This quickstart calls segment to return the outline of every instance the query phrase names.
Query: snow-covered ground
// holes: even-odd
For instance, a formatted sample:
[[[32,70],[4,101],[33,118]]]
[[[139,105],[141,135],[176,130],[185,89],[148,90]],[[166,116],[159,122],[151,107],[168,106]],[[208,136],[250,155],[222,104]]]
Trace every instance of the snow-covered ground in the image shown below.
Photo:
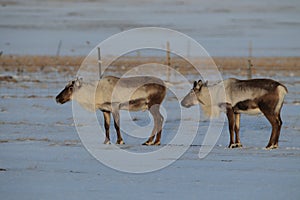
[[[120,172],[105,165],[94,158],[83,146],[74,126],[71,104],[57,105],[54,98],[71,78],[69,72],[61,73],[23,73],[11,78],[17,82],[0,81],[0,199],[166,199],[300,199],[300,171],[300,78],[292,72],[269,77],[283,82],[289,89],[282,111],[283,125],[279,143],[279,149],[268,151],[264,149],[269,139],[271,129],[267,120],[262,116],[241,116],[241,139],[244,146],[242,149],[227,149],[229,140],[226,122],[221,135],[211,153],[203,159],[199,159],[198,154],[209,122],[201,117],[196,138],[185,154],[163,169],[149,173],[135,174]],[[212,56],[248,56],[249,43],[252,43],[253,56],[299,56],[300,9],[299,0],[283,1],[256,0],[252,1],[200,1],[196,0],[178,1],[162,1],[158,0],[148,1],[129,0],[123,1],[64,1],[15,0],[13,1],[0,1],[0,51],[6,54],[59,55],[86,55],[99,43],[111,35],[136,27],[155,26],[174,29],[190,36],[200,43]],[[146,147],[139,145],[145,140],[124,136],[126,144],[122,148],[136,153],[154,151],[165,146],[174,136],[179,120],[179,103],[169,93],[163,105],[168,115],[164,126],[161,147]],[[147,113],[137,113],[130,115],[139,126],[146,126],[152,121]],[[121,126],[125,129],[130,129],[132,121],[121,115]],[[170,147],[175,151],[182,147],[181,143]],[[102,113],[98,112],[99,121],[103,126]],[[112,141],[116,140],[115,131],[111,131]],[[223,74],[224,77],[232,77],[232,74]],[[189,80],[199,79],[190,75]],[[182,95],[188,91],[182,91]]]
[[[279,75],[273,78],[281,81],[288,87],[289,92],[282,110],[283,127],[278,150],[264,150],[270,135],[270,125],[263,116],[242,116],[241,127],[241,139],[244,146],[242,149],[226,149],[229,140],[226,122],[217,144],[209,155],[203,159],[199,159],[198,154],[208,123],[206,119],[200,119],[200,126],[195,140],[185,154],[169,166],[151,173],[133,174],[118,171],[106,166],[90,155],[81,142],[74,126],[71,104],[57,105],[53,97],[66,85],[66,80],[71,79],[64,74],[50,73],[24,73],[25,80],[15,83],[1,82],[0,90],[1,94],[0,117],[1,128],[0,137],[0,194],[3,199],[166,199],[299,199],[300,195],[300,116],[299,91],[300,81],[299,77],[287,77]],[[178,123],[176,113],[165,121],[162,141],[163,147],[173,136]],[[144,152],[162,147],[145,147],[140,145],[141,141],[130,139],[125,134],[124,139],[127,144],[121,147],[129,151]],[[141,125],[150,118],[144,113],[137,113],[131,116]],[[163,105],[167,111],[169,105],[175,105],[177,101],[172,98],[167,98]],[[121,125],[126,127],[130,122],[123,118]],[[98,112],[100,124],[103,124],[102,116]],[[174,150],[182,147],[178,144],[173,146]],[[113,129],[110,135],[116,135]],[[224,77],[232,76],[225,73]]]

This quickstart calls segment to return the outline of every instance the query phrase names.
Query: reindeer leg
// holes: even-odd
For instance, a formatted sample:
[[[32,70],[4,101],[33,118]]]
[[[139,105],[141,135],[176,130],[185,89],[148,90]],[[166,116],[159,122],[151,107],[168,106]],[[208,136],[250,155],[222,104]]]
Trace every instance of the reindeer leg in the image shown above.
[[[109,133],[110,123],[110,112],[104,111],[103,110],[104,122],[105,124],[104,125],[106,134],[106,138],[105,139],[104,144],[110,144],[110,137]]]
[[[142,144],[145,145],[154,145],[154,142],[153,141],[155,136],[158,131],[158,115],[156,114],[160,112],[159,111],[157,112],[157,106],[155,105],[154,105],[150,107],[149,111],[153,117],[154,122],[154,126],[151,134],[147,141]]]
[[[268,120],[270,123],[272,127],[272,132],[269,141],[268,146],[267,144],[266,149],[274,149],[278,147],[278,142],[277,140],[279,137],[280,126],[281,127],[280,121],[276,115],[274,113],[269,107],[265,105],[262,105],[259,107],[262,112]]]
[[[236,147],[234,141],[234,126],[235,122],[233,109],[231,105],[230,104],[226,104],[226,112],[227,110],[226,114],[228,119],[229,128],[230,138],[230,143],[228,147],[229,148],[234,148]]]
[[[240,113],[236,113],[234,114],[235,118],[235,127],[234,125],[235,134],[236,138],[235,136],[235,147],[242,147],[242,145],[240,141],[239,130],[240,132]]]
[[[155,143],[153,141],[154,139],[157,127],[156,128],[156,123],[154,122],[155,123],[151,134],[147,141],[142,144],[143,145],[152,145]]]
[[[114,126],[117,133],[117,140],[116,144],[125,144],[122,138],[120,131],[120,121],[119,110],[113,110],[112,114],[114,119]]]
[[[278,143],[281,129],[282,125],[282,122],[280,114],[278,114],[277,119],[277,123],[279,124],[276,136],[275,141],[275,147],[278,148]]]
[[[156,111],[157,119],[157,130],[156,130],[157,132],[156,139],[154,143],[154,145],[160,145],[161,143],[160,141],[161,137],[162,129],[164,118],[161,114],[159,110],[160,106],[160,105],[155,106],[157,107]]]

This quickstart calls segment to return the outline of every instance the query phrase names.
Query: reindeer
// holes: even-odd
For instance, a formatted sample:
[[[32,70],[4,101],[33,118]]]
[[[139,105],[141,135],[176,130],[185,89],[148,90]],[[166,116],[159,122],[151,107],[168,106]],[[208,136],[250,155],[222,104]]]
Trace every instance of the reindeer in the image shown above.
[[[110,144],[110,133],[109,135],[110,120],[111,112],[114,120],[114,125],[117,135],[117,140],[116,144],[124,144],[120,131],[120,121],[119,110],[140,111],[148,110],[154,118],[154,126],[151,134],[148,140],[143,145],[160,145],[163,121],[164,119],[159,110],[160,106],[166,95],[166,88],[163,81],[157,78],[145,76],[122,78],[112,76],[108,76],[92,83],[84,83],[83,80],[77,79],[72,81],[57,95],[56,99],[57,103],[63,104],[71,100],[76,100],[84,109],[92,111],[101,110],[103,113],[105,125],[106,138],[105,139],[104,144]],[[154,142],[155,135],[156,137]]]
[[[239,134],[240,126],[240,113],[253,114],[263,113],[272,126],[272,132],[266,149],[273,149],[278,148],[278,143],[282,122],[280,114],[284,99],[284,98],[288,91],[284,85],[271,79],[259,79],[241,80],[230,78],[214,85],[208,86],[207,82],[203,83],[201,80],[195,81],[192,89],[184,98],[181,102],[181,106],[188,107],[201,103],[200,104],[205,114],[212,117],[214,116],[218,116],[221,111],[225,112],[227,116],[229,124],[230,142],[228,147],[231,148],[242,147]],[[235,139],[234,136],[234,131],[235,133]]]

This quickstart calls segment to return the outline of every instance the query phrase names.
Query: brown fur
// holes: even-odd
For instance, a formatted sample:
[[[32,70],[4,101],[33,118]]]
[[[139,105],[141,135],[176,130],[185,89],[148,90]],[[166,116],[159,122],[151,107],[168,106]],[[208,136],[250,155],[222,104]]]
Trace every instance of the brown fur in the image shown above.
[[[219,109],[224,108],[228,119],[230,138],[229,148],[241,147],[239,132],[240,128],[240,113],[255,113],[259,112],[263,113],[270,123],[272,127],[272,130],[269,142],[266,148],[268,149],[277,148],[282,124],[280,113],[283,103],[284,97],[287,92],[287,88],[282,84],[276,81],[269,79],[252,79],[248,80],[228,79],[218,84],[218,85],[223,84],[225,89],[226,101],[222,103],[222,97],[218,105]],[[215,86],[208,86],[201,81],[195,82],[192,91],[188,93],[181,103],[184,107],[189,107],[195,104],[195,100],[204,105],[208,104],[209,108],[215,106],[209,103],[214,101],[206,98],[210,94],[206,94],[208,92],[207,88],[213,91]],[[212,98],[218,98],[218,95],[210,97]],[[204,95],[203,92],[206,92]]]

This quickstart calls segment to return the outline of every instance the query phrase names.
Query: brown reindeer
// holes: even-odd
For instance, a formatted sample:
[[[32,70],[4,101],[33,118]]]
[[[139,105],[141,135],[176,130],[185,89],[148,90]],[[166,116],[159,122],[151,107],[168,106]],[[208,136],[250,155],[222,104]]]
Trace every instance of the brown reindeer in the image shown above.
[[[145,76],[136,77],[120,78],[112,76],[108,76],[91,84],[85,83],[79,79],[72,81],[57,95],[56,100],[59,103],[63,104],[71,100],[75,100],[84,108],[88,110],[95,111],[98,109],[102,111],[104,116],[106,137],[104,144],[110,144],[110,136],[109,132],[110,122],[110,114],[112,113],[114,121],[114,125],[117,133],[117,144],[124,144],[120,131],[120,121],[119,110],[140,111],[149,110],[154,120],[154,127],[148,140],[143,145],[160,145],[163,121],[164,119],[159,110],[162,102],[166,94],[166,88],[163,81],[157,78]],[[156,137],[154,142],[155,135]]]
[[[192,89],[184,98],[181,103],[182,106],[187,107],[200,103],[205,113],[210,116],[217,115],[222,111],[225,111],[228,119],[230,138],[229,148],[242,147],[239,136],[240,124],[240,113],[253,114],[263,113],[272,126],[272,133],[268,144],[265,148],[270,149],[278,148],[278,143],[282,122],[280,114],[285,95],[288,93],[287,88],[282,84],[270,79],[262,79],[240,80],[231,78],[214,85],[210,86],[200,80],[197,82],[195,81]],[[234,136],[234,131],[235,133],[235,139]]]

